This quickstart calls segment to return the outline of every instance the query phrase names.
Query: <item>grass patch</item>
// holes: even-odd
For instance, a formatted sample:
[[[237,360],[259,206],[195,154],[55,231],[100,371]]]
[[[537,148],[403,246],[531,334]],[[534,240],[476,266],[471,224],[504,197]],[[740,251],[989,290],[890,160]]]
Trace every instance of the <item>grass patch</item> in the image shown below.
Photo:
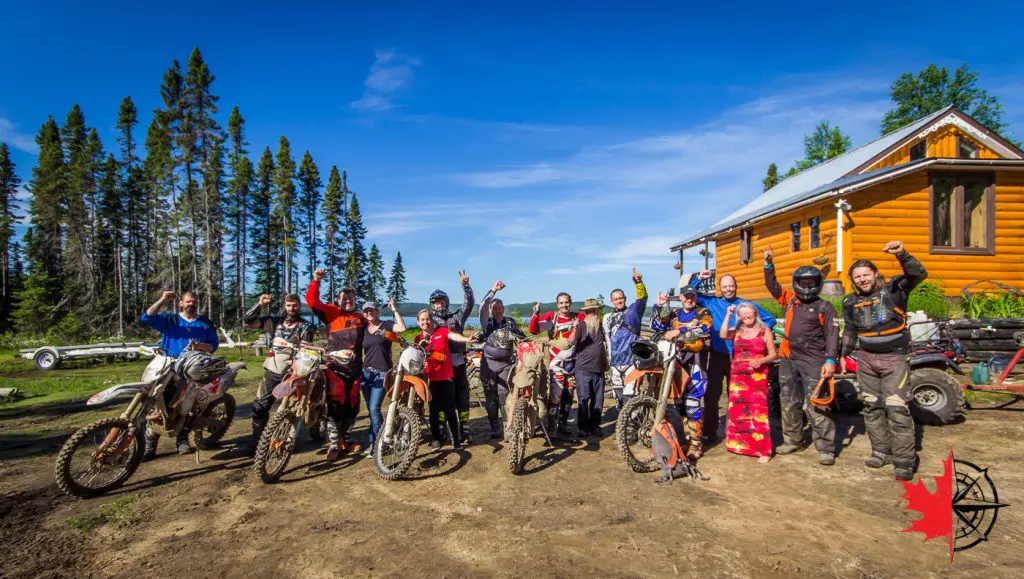
[[[102,505],[94,512],[70,518],[67,523],[71,528],[83,534],[88,533],[104,525],[111,524],[119,528],[125,528],[135,521],[136,513],[133,503],[135,498],[131,496],[122,496]]]

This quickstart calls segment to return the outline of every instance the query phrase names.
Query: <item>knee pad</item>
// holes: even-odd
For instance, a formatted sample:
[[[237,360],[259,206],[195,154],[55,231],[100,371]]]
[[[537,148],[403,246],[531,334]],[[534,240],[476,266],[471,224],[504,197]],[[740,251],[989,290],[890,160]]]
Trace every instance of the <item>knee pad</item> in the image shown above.
[[[702,420],[703,416],[703,408],[699,399],[695,399],[687,398],[684,402],[684,411],[688,420]]]
[[[906,401],[901,397],[895,394],[885,397],[885,404],[887,408],[901,408],[909,413],[908,405]]]
[[[909,408],[905,403],[902,405],[893,405],[887,403],[885,408],[888,413],[896,415],[904,416],[909,418],[911,416]]]

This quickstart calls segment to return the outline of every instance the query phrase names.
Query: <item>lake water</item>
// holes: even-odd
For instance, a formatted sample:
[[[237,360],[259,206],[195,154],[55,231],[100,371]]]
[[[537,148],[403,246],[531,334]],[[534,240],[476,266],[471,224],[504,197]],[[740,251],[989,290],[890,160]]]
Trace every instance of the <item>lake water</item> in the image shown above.
[[[412,328],[417,326],[416,317],[410,315],[408,316],[402,316],[406,324],[407,328]],[[479,323],[479,317],[472,316],[467,319],[467,325],[471,327],[478,327]],[[524,332],[529,321],[529,317],[520,318],[520,323],[524,330]],[[393,320],[392,316],[389,315],[385,316],[381,316],[381,319],[386,320]]]

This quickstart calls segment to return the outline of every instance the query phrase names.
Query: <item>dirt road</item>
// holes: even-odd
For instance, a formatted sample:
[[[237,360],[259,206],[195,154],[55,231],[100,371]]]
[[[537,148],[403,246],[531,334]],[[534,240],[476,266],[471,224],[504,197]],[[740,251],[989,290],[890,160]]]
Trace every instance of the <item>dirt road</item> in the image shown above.
[[[526,475],[509,475],[503,450],[496,444],[479,444],[462,451],[423,452],[414,468],[414,481],[379,481],[367,459],[352,456],[328,465],[319,449],[307,444],[278,485],[264,485],[250,473],[251,461],[233,450],[248,429],[252,385],[234,391],[241,402],[239,416],[221,450],[204,453],[203,463],[171,454],[171,443],[163,441],[159,459],[143,465],[129,484],[115,494],[89,501],[62,497],[52,484],[53,455],[70,431],[100,415],[62,406],[0,414],[0,542],[3,546],[0,577],[97,576],[224,577],[441,576],[679,576],[699,574],[742,577],[789,576],[887,577],[892,576],[954,576],[1020,577],[1024,570],[1024,416],[1015,411],[975,411],[964,424],[924,429],[921,474],[930,481],[951,446],[958,456],[988,468],[1008,508],[1001,511],[989,542],[958,554],[951,568],[944,541],[924,542],[921,533],[900,533],[916,515],[904,511],[903,488],[886,472],[867,470],[861,465],[869,450],[857,417],[843,417],[844,430],[852,432],[852,444],[831,468],[819,467],[812,451],[777,458],[764,466],[714,447],[700,465],[710,482],[679,481],[665,488],[653,485],[653,476],[630,473],[620,461],[612,437],[591,445],[576,442],[545,449],[531,441]],[[473,429],[483,433],[482,411],[475,408]]]

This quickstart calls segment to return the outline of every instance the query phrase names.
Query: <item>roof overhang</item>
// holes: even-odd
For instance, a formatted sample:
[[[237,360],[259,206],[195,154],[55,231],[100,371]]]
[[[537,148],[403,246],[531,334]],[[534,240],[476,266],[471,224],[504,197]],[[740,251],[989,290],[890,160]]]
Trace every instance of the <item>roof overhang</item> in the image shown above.
[[[1024,159],[967,159],[931,158],[892,167],[881,173],[847,185],[840,185],[809,197],[721,229],[704,231],[671,247],[670,251],[675,252],[716,240],[720,236],[748,227],[776,216],[830,199],[845,195],[926,169],[948,169],[981,171],[997,169],[1010,170],[1024,170]]]

